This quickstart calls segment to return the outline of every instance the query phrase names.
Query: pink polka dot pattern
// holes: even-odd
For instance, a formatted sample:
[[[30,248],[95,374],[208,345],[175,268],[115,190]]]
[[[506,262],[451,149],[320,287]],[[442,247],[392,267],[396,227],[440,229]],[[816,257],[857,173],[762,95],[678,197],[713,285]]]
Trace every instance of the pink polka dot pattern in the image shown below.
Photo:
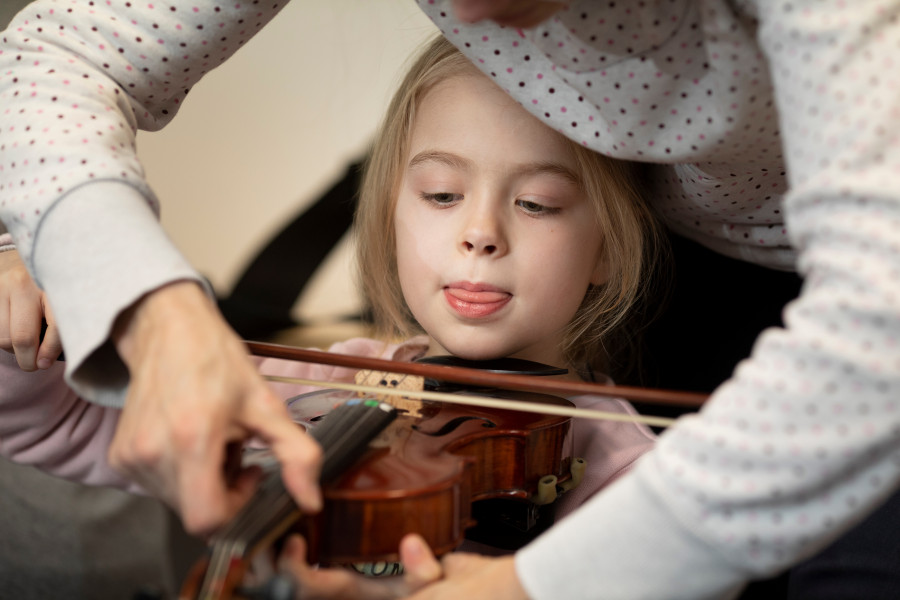
[[[447,37],[474,58],[476,64],[536,116],[575,141],[609,156],[665,164],[689,164],[659,172],[656,182],[658,210],[673,228],[726,254],[788,269],[794,261],[779,206],[786,186],[777,115],[765,60],[755,43],[753,22],[740,26],[712,9],[703,10],[704,2],[642,3],[643,8],[631,7],[631,3],[581,2],[532,31],[501,29],[490,23],[461,28],[448,8],[421,2]]]
[[[135,154],[135,134],[138,129],[157,130],[174,116],[189,90],[204,74],[226,60],[279,11],[284,2],[232,1],[186,3],[106,0],[43,0],[29,5],[10,25],[0,39],[0,217],[17,239],[19,251],[27,258],[41,218],[67,191],[95,180],[121,180],[138,188],[158,210]]]
[[[689,539],[701,539],[715,559],[739,566],[744,576],[768,573],[825,544],[845,526],[896,488],[900,479],[900,156],[898,47],[900,43],[900,7],[887,3],[859,4],[843,0],[759,2],[690,1],[652,2],[573,2],[545,24],[527,32],[486,23],[468,26],[454,20],[449,2],[420,0],[420,5],[441,29],[479,68],[541,120],[570,138],[608,156],[656,163],[654,202],[671,228],[731,256],[770,266],[796,268],[807,277],[803,295],[785,310],[787,328],[764,332],[753,351],[700,415],[686,420],[663,437],[654,456],[636,469],[642,493],[649,489]],[[588,554],[607,543],[604,531],[634,518],[636,531],[645,515],[608,514],[602,502],[579,522],[566,539]],[[576,553],[557,544],[561,533],[519,570],[567,571],[554,557]],[[614,576],[618,558],[605,553],[590,576]],[[563,574],[547,585],[563,585]],[[640,556],[651,549],[630,548]]]

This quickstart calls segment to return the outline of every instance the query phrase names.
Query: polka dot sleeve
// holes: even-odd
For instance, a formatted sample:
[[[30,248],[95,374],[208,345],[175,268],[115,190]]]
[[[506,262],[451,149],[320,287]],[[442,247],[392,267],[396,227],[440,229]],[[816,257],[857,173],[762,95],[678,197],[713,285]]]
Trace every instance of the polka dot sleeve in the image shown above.
[[[191,3],[90,0],[38,0],[20,12],[0,38],[0,216],[14,236],[25,259],[31,255],[31,245],[45,213],[67,191],[94,180],[113,179],[136,187],[157,210],[135,154],[135,134],[138,129],[158,130],[174,116],[192,86],[208,71],[225,61],[273,16],[284,3],[236,2],[201,0]]]
[[[657,3],[573,2],[551,22],[527,33],[484,24],[471,28],[453,21],[449,3],[425,0],[420,3],[453,42],[536,116],[573,139],[606,154],[660,164],[660,192],[652,198],[672,228],[729,255],[776,267],[784,258],[806,277],[803,292],[785,311],[786,328],[768,330],[700,414],[680,420],[629,475],[519,554],[516,567],[532,598],[728,597],[747,580],[773,573],[829,543],[895,490],[900,480],[900,172],[896,51],[900,41],[900,6],[839,0],[774,2],[704,0]],[[762,248],[783,247],[786,253],[777,257]]]
[[[20,12],[0,36],[0,218],[7,226],[31,272],[52,299],[67,356],[66,377],[82,396],[104,404],[119,405],[127,385],[127,373],[106,340],[116,315],[146,293],[176,279],[201,280],[157,225],[158,205],[135,154],[136,130],[158,130],[174,117],[194,83],[244,45],[280,9],[284,2],[197,0],[191,3],[111,0],[37,0]]]
[[[658,164],[652,183],[656,206],[670,228],[726,255],[781,269],[792,269],[796,258],[786,234],[780,202],[786,183],[778,119],[765,61],[754,41],[753,20],[737,21],[727,11],[720,14],[703,9],[711,3],[682,0],[636,4],[625,2],[573,2],[557,16],[531,30],[504,29],[486,21],[469,27],[455,21],[449,1],[420,0],[420,4],[448,39],[465,52],[475,64],[540,120],[581,144],[609,156]]]

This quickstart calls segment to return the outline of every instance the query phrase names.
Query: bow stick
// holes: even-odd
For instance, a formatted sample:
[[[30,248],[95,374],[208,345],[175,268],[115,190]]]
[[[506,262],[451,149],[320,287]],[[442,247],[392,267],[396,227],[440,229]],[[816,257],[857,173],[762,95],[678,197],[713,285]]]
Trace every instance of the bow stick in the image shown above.
[[[261,342],[245,342],[253,355],[360,369],[416,375],[442,381],[523,391],[573,395],[598,395],[654,404],[697,408],[706,401],[707,396],[699,393],[601,384],[503,373],[494,373],[472,368],[399,361],[332,353]],[[524,407],[513,407],[511,401],[433,392],[414,392],[420,398],[467,404],[538,412],[559,411],[559,407],[539,408],[532,403],[520,403]],[[659,417],[627,416],[583,409],[567,409],[566,415],[593,418],[612,418],[663,426],[670,425],[674,420]],[[265,377],[270,380],[344,389],[369,393],[390,393],[382,388],[367,388],[363,386],[270,376]],[[412,395],[408,390],[403,395]]]

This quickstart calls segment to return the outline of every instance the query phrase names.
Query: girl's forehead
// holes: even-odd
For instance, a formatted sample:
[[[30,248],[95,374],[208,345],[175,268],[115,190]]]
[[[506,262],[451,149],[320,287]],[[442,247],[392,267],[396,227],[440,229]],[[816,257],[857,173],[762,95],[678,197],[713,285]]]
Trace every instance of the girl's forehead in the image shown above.
[[[502,158],[511,161],[537,162],[541,161],[568,162],[575,168],[575,160],[566,138],[537,119],[480,72],[450,76],[436,84],[420,98],[410,132],[409,153],[410,158],[424,150],[438,148],[446,151],[463,153],[473,160]]]

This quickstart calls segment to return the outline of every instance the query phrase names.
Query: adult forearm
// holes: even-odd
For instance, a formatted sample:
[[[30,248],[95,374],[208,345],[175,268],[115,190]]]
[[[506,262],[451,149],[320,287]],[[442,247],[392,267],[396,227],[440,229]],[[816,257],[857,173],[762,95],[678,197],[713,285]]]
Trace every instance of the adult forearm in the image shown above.
[[[46,290],[56,313],[66,350],[69,381],[86,397],[107,404],[120,404],[127,375],[110,346],[103,345],[118,314],[152,289],[183,278],[198,279],[155,222],[159,207],[136,155],[136,131],[160,129],[176,114],[188,91],[203,75],[226,60],[272,18],[285,3],[260,5],[203,0],[188,5],[143,3],[119,4],[73,1],[40,0],[30,4],[11,23],[0,39],[0,114],[15,116],[0,123],[0,219],[7,225],[30,272]]]

